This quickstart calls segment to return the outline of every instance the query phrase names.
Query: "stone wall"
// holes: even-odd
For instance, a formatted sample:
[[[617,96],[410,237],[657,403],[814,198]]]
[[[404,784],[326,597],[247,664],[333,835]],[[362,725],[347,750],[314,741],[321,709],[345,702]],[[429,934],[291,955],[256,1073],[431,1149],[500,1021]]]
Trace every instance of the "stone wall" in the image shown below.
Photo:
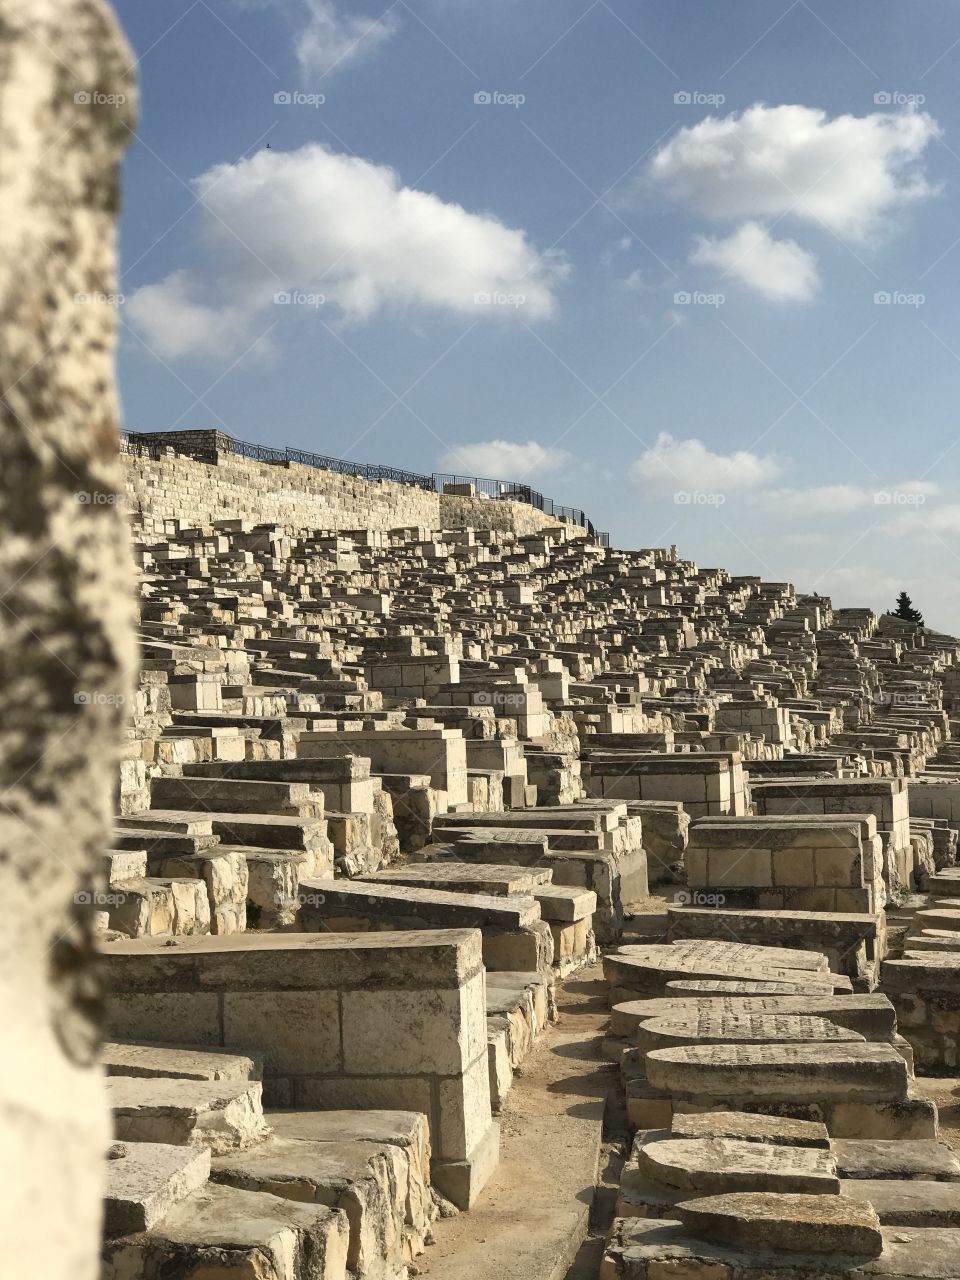
[[[557,520],[524,503],[510,502],[478,496],[469,497],[445,494],[439,497],[441,528],[448,529],[470,527],[495,530],[512,530],[520,537],[540,532],[542,529],[558,525]],[[571,526],[572,529],[579,530],[579,526]]]
[[[372,481],[293,463],[279,465],[221,454],[216,464],[178,455],[156,459],[137,455],[124,455],[127,505],[136,525],[141,525],[145,538],[164,536],[167,521],[183,521],[192,526],[226,518],[285,525],[295,529],[336,529],[419,527],[431,530],[469,526],[498,530],[511,530],[522,537],[557,524],[556,520],[523,503],[448,495],[390,481]]]

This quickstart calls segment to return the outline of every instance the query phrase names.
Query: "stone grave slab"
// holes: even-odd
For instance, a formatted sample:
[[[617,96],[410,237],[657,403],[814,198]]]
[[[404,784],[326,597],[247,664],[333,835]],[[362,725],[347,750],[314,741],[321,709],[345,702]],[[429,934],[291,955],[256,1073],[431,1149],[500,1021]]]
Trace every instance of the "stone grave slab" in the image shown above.
[[[819,1122],[733,1111],[710,1111],[701,1113],[673,1115],[670,1133],[676,1138],[701,1138],[720,1137],[745,1142],[760,1142],[783,1146],[793,1146],[826,1149],[830,1147],[830,1140],[825,1126]]]
[[[743,1190],[839,1195],[840,1188],[835,1156],[826,1149],[793,1147],[718,1137],[703,1138],[671,1138],[644,1143],[637,1152],[637,1163],[642,1175],[669,1187],[702,1194],[718,1194]]]
[[[823,994],[823,986],[819,983],[810,983],[748,979],[716,979],[678,978],[667,981],[664,988],[666,995],[688,995],[706,998],[711,997],[781,995],[804,995],[815,996]]]
[[[820,1043],[813,1045],[790,1044],[768,1045],[716,1045],[652,1050],[646,1057],[646,1074],[652,1086],[689,1097],[735,1097],[771,1101],[835,1100],[865,1102],[906,1099],[908,1080],[906,1063],[892,1046],[877,1043],[849,1044]]]
[[[710,1008],[695,1013],[650,1019],[639,1024],[636,1041],[642,1054],[654,1049],[694,1044],[774,1044],[823,1042],[864,1043],[866,1039],[858,1033],[838,1026],[823,1018],[802,1015],[796,1016],[756,1013],[714,1013]]]
[[[631,1039],[640,1024],[650,1019],[686,1017],[694,1013],[710,1012],[713,1017],[736,1015],[813,1016],[858,1033],[868,1040],[889,1040],[896,1032],[896,1015],[892,1002],[883,994],[827,996],[776,995],[772,996],[707,996],[675,997],[670,992],[662,997],[623,1002],[611,1010],[611,1034]]]
[[[869,1203],[844,1197],[804,1194],[776,1194],[747,1192],[706,1197],[685,1202],[676,1208],[677,1219],[698,1236],[714,1239],[743,1248],[792,1253],[847,1254],[875,1257],[883,1251],[883,1239],[877,1214]]]

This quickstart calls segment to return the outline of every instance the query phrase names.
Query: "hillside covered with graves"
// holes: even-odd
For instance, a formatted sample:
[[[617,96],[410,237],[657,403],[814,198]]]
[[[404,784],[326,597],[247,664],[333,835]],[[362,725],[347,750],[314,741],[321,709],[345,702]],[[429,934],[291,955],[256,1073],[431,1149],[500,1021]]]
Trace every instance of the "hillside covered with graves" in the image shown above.
[[[228,436],[187,432],[126,440],[124,501],[139,571],[140,676],[127,716],[113,840],[84,899],[102,957],[109,1035],[103,1053],[116,1138],[109,1159],[103,1273],[111,1280],[242,1277],[269,1280],[395,1280],[420,1275],[620,1280],[773,1280],[955,1276],[960,1247],[960,664],[960,641],[927,627],[686,559],[677,547],[618,550],[579,512],[541,510],[516,489],[488,495],[458,480],[434,488],[238,454]]]

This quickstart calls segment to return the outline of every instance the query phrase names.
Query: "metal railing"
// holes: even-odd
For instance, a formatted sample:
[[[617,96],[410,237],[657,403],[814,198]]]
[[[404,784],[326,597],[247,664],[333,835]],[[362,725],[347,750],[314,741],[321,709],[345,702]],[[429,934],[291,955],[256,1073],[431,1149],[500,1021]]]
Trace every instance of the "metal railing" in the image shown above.
[[[475,493],[499,500],[519,502],[531,506],[558,521],[577,524],[604,547],[610,547],[609,533],[597,531],[583,510],[559,504],[526,484],[473,476],[464,476],[442,473],[422,474],[384,465],[358,463],[289,447],[277,448],[240,440],[215,431],[141,433],[120,431],[120,452],[156,459],[180,455],[215,464],[224,453],[278,466],[294,463],[372,481],[389,481],[443,494],[447,485],[471,486]]]

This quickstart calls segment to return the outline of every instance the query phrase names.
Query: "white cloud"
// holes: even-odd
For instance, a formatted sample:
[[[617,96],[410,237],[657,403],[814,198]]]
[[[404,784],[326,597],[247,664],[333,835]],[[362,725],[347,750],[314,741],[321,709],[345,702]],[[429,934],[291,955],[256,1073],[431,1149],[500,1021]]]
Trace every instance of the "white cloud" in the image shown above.
[[[523,480],[530,473],[545,474],[557,471],[569,463],[570,455],[564,450],[546,447],[532,441],[524,443],[494,440],[459,446],[447,452],[441,459],[441,466],[453,473],[501,479]]]
[[[864,508],[873,503],[873,491],[846,483],[804,488],[783,488],[771,491],[764,498],[764,504],[781,513],[806,515],[821,514],[841,514]]]
[[[792,240],[774,240],[763,226],[753,221],[744,224],[728,238],[698,237],[696,246],[690,257],[690,263],[715,266],[768,299],[778,302],[808,302],[813,298],[819,286],[816,258]]]
[[[312,144],[292,152],[265,150],[235,163],[216,165],[193,182],[201,210],[202,266],[181,270],[134,293],[127,305],[129,317],[161,357],[174,358],[190,352],[239,350],[284,313],[274,309],[274,295],[292,290],[324,296],[324,315],[330,306],[350,320],[363,321],[384,308],[410,306],[481,317],[515,317],[518,311],[533,320],[552,314],[555,286],[568,272],[559,254],[538,255],[523,231],[507,227],[490,214],[474,214],[435,195],[403,186],[394,169]],[[311,312],[311,306],[289,307],[289,312]]]
[[[818,515],[834,514],[840,515],[875,507],[877,518],[890,511],[910,512],[924,506],[927,498],[938,493],[940,487],[932,482],[907,480],[890,485],[877,484],[868,486],[845,484],[775,489],[764,496],[764,504],[781,514]],[[924,520],[932,520],[932,514],[925,513]]]
[[[932,546],[943,546],[943,535],[955,535],[960,533],[960,504],[950,503],[931,508],[925,508],[922,501],[915,503],[905,500],[889,513],[892,517],[881,530],[898,538],[906,536]]]
[[[776,479],[780,472],[779,464],[771,457],[758,455],[748,451],[738,451],[727,455],[713,453],[697,438],[679,440],[664,432],[659,434],[654,445],[632,464],[631,473],[632,480],[641,487],[653,492],[672,493],[679,490],[716,492],[756,488]]]
[[[620,281],[620,287],[625,290],[631,292],[643,292],[650,291],[641,269],[635,269]]]
[[[882,229],[885,218],[902,205],[933,193],[922,168],[922,155],[929,141],[939,133],[936,121],[923,112],[888,113],[878,112],[862,117],[843,115],[830,119],[824,110],[800,105],[758,106],[722,118],[711,116],[676,133],[654,156],[647,174],[673,197],[712,217],[726,219],[777,217],[786,214],[821,224],[837,234],[863,239]]]
[[[932,530],[939,533],[948,533],[955,534],[960,533],[960,505],[954,504],[949,504],[927,515],[927,522]]]
[[[323,76],[335,69],[341,70],[356,62],[371,56],[397,32],[398,24],[391,12],[377,19],[361,16],[345,16],[339,13],[333,0],[305,0],[309,20],[296,39],[296,53],[302,73],[307,77]]]

